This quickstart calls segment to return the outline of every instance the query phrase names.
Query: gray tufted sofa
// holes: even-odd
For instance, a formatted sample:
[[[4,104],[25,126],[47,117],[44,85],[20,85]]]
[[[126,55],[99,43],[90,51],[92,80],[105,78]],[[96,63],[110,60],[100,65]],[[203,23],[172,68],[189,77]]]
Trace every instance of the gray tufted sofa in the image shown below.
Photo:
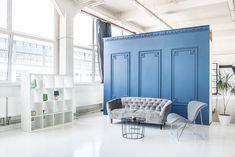
[[[167,116],[170,113],[172,101],[170,100],[158,98],[154,98],[136,97],[123,97],[121,98],[115,99],[108,101],[106,105],[108,114],[110,118],[112,124],[113,119],[121,119],[127,117],[131,117],[133,116],[146,118],[146,123],[159,124],[160,124],[160,129],[162,129],[162,125],[165,124]]]

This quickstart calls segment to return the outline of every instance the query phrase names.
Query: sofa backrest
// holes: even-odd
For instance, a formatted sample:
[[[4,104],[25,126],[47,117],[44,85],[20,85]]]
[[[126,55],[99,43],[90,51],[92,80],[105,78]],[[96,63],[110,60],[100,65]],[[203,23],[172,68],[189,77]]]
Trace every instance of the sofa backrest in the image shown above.
[[[156,110],[161,111],[162,107],[163,109],[165,105],[171,104],[171,101],[166,99],[156,98],[137,97],[122,97],[121,99],[123,108],[130,109],[135,109],[152,110]]]

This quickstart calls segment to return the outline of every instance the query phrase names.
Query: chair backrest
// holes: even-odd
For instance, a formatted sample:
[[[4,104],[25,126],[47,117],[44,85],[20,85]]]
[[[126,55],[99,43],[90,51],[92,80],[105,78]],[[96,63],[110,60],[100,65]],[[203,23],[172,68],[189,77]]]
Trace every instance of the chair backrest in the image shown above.
[[[197,101],[190,101],[187,108],[188,110],[188,119],[190,122],[194,122],[196,119],[198,115],[203,108],[207,106],[207,104],[203,102]]]

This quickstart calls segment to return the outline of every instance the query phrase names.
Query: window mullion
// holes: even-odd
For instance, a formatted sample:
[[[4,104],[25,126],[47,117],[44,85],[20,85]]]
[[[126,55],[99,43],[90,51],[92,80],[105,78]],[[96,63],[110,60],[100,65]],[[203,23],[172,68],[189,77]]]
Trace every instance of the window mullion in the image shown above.
[[[95,21],[93,17],[92,24],[92,81],[95,82]]]
[[[7,31],[9,32],[8,37],[8,58],[7,79],[8,81],[12,80],[12,64],[13,48],[13,36],[11,32],[12,32],[12,0],[8,0],[7,5]]]

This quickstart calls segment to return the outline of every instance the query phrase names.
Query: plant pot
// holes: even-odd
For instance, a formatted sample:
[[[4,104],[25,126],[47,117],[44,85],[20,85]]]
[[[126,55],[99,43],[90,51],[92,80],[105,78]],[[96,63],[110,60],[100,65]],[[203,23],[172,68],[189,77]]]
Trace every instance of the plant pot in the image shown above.
[[[219,120],[220,124],[224,126],[228,126],[230,123],[231,119],[231,115],[225,114],[219,114]]]

